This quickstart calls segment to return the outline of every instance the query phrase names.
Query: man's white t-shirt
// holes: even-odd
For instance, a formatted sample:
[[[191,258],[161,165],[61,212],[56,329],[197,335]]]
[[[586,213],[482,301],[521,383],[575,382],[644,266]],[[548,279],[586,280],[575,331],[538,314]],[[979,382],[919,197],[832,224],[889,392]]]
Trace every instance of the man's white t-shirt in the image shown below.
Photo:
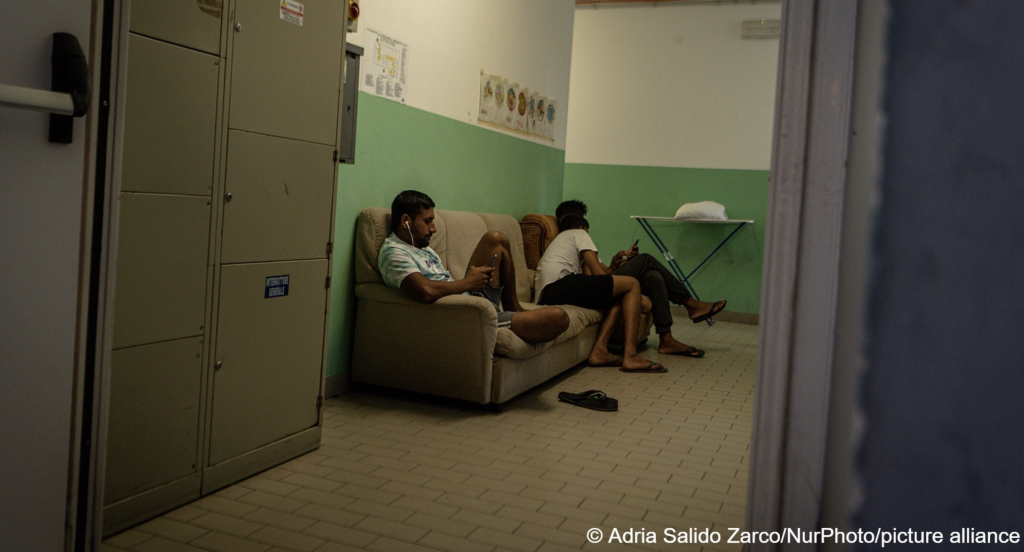
[[[535,279],[535,302],[539,301],[544,287],[568,275],[581,273],[583,264],[582,257],[582,252],[589,250],[597,253],[597,248],[587,231],[580,229],[573,229],[560,232],[546,249],[537,267]]]

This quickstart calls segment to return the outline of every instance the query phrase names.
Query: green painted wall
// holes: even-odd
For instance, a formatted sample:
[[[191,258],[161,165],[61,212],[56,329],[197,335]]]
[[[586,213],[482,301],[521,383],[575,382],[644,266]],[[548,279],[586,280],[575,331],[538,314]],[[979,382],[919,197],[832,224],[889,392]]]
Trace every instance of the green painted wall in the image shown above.
[[[732,219],[754,219],[756,224],[746,226],[691,278],[691,282],[702,300],[728,299],[727,310],[746,313],[759,313],[768,187],[768,171],[650,167],[566,163],[563,192],[564,199],[578,199],[587,203],[590,232],[605,263],[617,251],[627,248],[640,237],[640,250],[661,257],[653,243],[631,215],[672,217],[681,204],[709,200],[725,205],[727,216]],[[652,221],[652,225],[687,274],[701,262],[735,226],[729,225],[702,225]]]
[[[389,207],[396,194],[407,189],[416,189],[430,195],[439,208],[507,214],[519,218],[528,213],[552,212],[561,200],[564,165],[564,151],[406,106],[360,92],[355,165],[339,165],[337,205],[336,211],[327,375],[348,374],[355,313],[353,253],[356,217],[366,207]]]

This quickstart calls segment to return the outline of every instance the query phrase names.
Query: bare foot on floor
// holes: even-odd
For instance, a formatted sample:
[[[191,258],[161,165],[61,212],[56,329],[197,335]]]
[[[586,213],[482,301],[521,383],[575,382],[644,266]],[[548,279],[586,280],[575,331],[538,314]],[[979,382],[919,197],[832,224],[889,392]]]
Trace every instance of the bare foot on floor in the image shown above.
[[[645,359],[639,356],[635,356],[635,357],[624,359],[620,370],[624,372],[649,373],[659,373],[668,371],[662,365]]]
[[[587,363],[588,365],[593,367],[614,366],[621,366],[623,359],[609,352],[606,351],[602,353],[596,352],[592,352],[588,358]]]
[[[700,358],[704,356],[705,351],[687,345],[675,339],[669,334],[662,334],[660,338],[658,350],[659,354],[669,354],[689,357],[694,358]]]

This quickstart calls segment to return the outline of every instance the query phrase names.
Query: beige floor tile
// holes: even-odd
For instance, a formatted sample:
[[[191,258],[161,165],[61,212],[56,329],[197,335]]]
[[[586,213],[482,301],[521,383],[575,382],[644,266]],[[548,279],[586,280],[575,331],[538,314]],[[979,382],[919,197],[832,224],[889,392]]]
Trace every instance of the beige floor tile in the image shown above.
[[[488,544],[519,552],[535,552],[543,542],[536,539],[528,538],[490,529],[485,527],[481,527],[475,531],[469,536],[469,540],[480,542],[484,544]]]
[[[193,545],[212,552],[267,552],[271,547],[266,544],[240,538],[216,532],[210,532],[191,543]]]
[[[452,536],[444,533],[436,532],[432,532],[420,540],[419,544],[438,550],[454,552],[489,552],[493,550],[494,546],[487,544],[471,541],[465,538]]]
[[[190,525],[205,529],[219,532],[238,537],[245,537],[261,529],[265,525],[252,521],[240,519],[213,512],[209,512],[201,516],[190,521]]]
[[[154,537],[135,546],[131,549],[134,552],[202,552],[202,549],[191,546],[187,544],[159,537]]]
[[[260,542],[283,548],[293,552],[312,552],[323,545],[326,541],[318,538],[273,527],[265,527],[249,537],[252,541]]]
[[[708,356],[699,360],[659,355],[652,347],[642,351],[643,356],[665,363],[670,373],[651,377],[623,374],[613,369],[576,368],[510,402],[499,415],[453,401],[377,390],[360,390],[326,401],[321,448],[103,542],[110,549],[153,551],[201,549],[216,552],[391,550],[524,551],[659,549],[648,545],[586,544],[585,532],[592,527],[715,527],[743,524],[749,467],[757,327],[721,322],[712,327],[684,325],[680,338],[706,348]],[[609,415],[557,402],[559,390],[601,389],[620,400],[620,411]],[[677,544],[672,550],[698,550]]]
[[[104,543],[108,544],[117,548],[128,549],[142,542],[153,538],[153,535],[148,534],[135,529],[129,529],[105,540]]]
[[[206,533],[208,530],[179,522],[165,517],[160,517],[149,521],[137,527],[137,529],[142,532],[177,542],[183,543],[187,543]]]
[[[263,525],[275,527],[295,532],[300,532],[316,522],[308,518],[264,508],[261,509],[247,515],[244,519]]]
[[[325,539],[331,542],[347,545],[359,549],[363,549],[372,542],[380,537],[379,536],[347,527],[340,526],[324,522],[318,522],[303,531],[303,534],[309,535]]]

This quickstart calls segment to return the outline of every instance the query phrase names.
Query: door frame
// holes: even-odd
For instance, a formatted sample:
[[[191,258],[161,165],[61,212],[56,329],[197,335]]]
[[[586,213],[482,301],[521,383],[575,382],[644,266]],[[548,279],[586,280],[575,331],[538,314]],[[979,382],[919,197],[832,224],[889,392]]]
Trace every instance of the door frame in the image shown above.
[[[820,0],[785,0],[783,7],[761,309],[761,320],[746,521],[747,531],[779,531],[787,528],[816,529],[825,518],[834,527],[849,524],[850,497],[856,495],[853,468],[857,373],[862,332],[873,180],[877,166],[878,127],[875,123],[879,105],[886,0],[831,2]],[[798,545],[760,543],[748,546],[750,550],[785,550]]]

